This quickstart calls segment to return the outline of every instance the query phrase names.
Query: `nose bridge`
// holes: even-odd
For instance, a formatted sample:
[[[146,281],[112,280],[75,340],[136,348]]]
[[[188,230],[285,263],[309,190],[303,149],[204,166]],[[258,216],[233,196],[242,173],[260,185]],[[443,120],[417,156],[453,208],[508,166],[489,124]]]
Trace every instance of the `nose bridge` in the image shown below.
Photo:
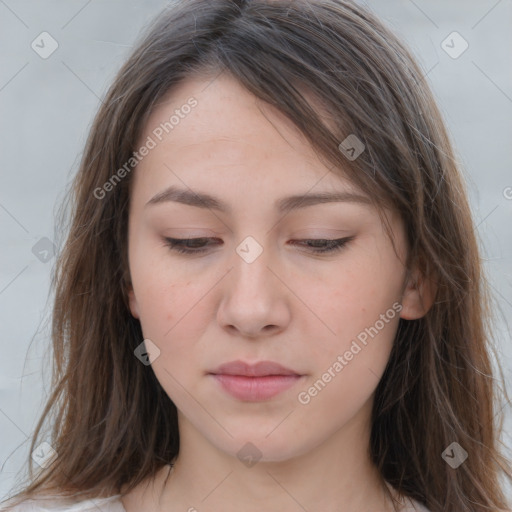
[[[223,288],[223,295],[219,310],[218,321],[225,327],[234,328],[241,333],[248,336],[259,336],[270,326],[281,329],[290,321],[290,312],[283,294],[284,290],[272,270],[277,266],[272,258],[273,252],[271,248],[266,247],[252,236],[248,236],[239,243],[232,260],[232,269]]]
[[[271,250],[266,244],[266,242],[260,242],[254,236],[250,235],[244,238],[238,245],[235,250],[233,276],[239,286],[247,286],[249,294],[261,286],[267,285],[272,273],[269,271]]]

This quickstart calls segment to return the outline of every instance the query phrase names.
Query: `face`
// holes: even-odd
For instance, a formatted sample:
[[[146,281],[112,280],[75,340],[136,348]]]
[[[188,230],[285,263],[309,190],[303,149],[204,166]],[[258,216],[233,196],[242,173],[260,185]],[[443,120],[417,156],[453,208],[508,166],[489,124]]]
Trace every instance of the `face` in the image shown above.
[[[285,460],[318,447],[360,417],[368,422],[373,393],[387,363],[400,316],[407,318],[419,317],[416,292],[407,284],[404,264],[406,253],[403,226],[399,218],[388,211],[397,249],[396,254],[377,214],[363,193],[343,178],[342,169],[336,174],[325,167],[300,132],[279,113],[261,102],[229,77],[222,76],[211,82],[190,79],[172,91],[151,115],[140,141],[155,141],[134,172],[129,218],[129,262],[132,287],[129,293],[131,313],[140,320],[144,337],[160,350],[151,367],[162,386],[178,408],[180,429],[192,429],[220,451],[233,456],[249,441],[258,447],[263,460]],[[240,364],[219,370],[219,366],[235,361],[252,364],[264,361],[277,363],[289,371],[266,365],[257,367],[264,376],[247,376]],[[324,202],[304,197],[315,194],[338,194],[340,200]],[[299,198],[285,202],[291,195]]]

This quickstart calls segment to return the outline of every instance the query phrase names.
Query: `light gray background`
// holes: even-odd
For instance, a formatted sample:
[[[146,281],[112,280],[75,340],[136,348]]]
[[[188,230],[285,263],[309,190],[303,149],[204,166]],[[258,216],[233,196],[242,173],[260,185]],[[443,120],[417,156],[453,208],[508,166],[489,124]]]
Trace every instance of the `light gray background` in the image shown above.
[[[66,185],[76,171],[90,123],[111,80],[130,51],[139,31],[167,3],[160,0],[69,0],[63,1],[19,0],[0,0],[0,41],[2,49],[0,70],[1,148],[0,228],[2,249],[0,258],[0,335],[2,354],[0,361],[0,499],[8,495],[18,472],[24,468],[29,446],[29,437],[41,412],[49,381],[49,279],[55,257],[44,263],[31,250],[43,236],[55,242],[54,214],[63,197]],[[366,1],[409,45],[419,60],[439,102],[464,167],[486,267],[499,307],[496,313],[501,361],[508,384],[512,379],[512,351],[510,333],[506,320],[512,317],[512,239],[511,232],[512,188],[512,80],[510,52],[512,45],[512,0],[400,0]],[[470,44],[459,58],[453,59],[441,48],[442,41],[455,30]],[[44,30],[58,42],[58,49],[47,59],[41,58],[30,46]],[[507,415],[504,440],[509,449],[512,445],[512,405],[504,404]]]

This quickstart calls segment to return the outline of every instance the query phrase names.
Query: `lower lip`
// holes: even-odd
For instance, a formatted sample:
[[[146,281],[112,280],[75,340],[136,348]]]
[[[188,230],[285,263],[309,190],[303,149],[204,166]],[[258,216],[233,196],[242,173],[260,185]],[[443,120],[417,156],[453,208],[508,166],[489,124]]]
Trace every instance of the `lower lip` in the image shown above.
[[[212,374],[216,381],[219,382],[223,389],[236,398],[241,400],[250,401],[262,401],[273,397],[290,388],[301,379],[301,375],[274,375],[258,377],[252,377],[235,375],[219,374]]]

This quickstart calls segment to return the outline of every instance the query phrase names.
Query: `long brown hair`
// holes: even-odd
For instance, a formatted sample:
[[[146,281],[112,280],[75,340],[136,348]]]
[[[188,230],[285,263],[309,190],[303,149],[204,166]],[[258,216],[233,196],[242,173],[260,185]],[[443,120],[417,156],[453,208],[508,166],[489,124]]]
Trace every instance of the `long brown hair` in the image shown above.
[[[179,450],[178,413],[149,366],[142,365],[133,352],[143,339],[140,322],[131,315],[126,294],[130,281],[127,257],[127,226],[132,172],[127,171],[100,199],[95,192],[132,158],[149,115],[164,95],[185,78],[199,75],[214,78],[223,72],[231,74],[254,95],[279,109],[302,131],[333,172],[340,172],[371,195],[380,212],[387,206],[397,210],[405,222],[408,247],[408,269],[417,264],[424,276],[437,282],[436,301],[424,317],[416,320],[401,319],[389,362],[374,395],[370,455],[384,478],[400,493],[424,503],[432,512],[494,511],[509,508],[499,480],[512,472],[500,449],[502,420],[493,365],[492,300],[483,270],[464,182],[441,116],[424,76],[407,49],[372,13],[349,1],[335,0],[188,0],[174,3],[157,17],[117,76],[97,114],[70,195],[72,218],[67,239],[57,261],[52,283],[55,290],[52,330],[54,360],[52,390],[33,436],[31,453],[46,420],[52,419],[50,443],[59,455],[52,464],[35,476],[29,457],[30,483],[14,497],[22,499],[43,491],[85,497],[104,497],[119,493],[123,485],[129,490],[176,458]],[[455,441],[468,453],[468,458],[454,470],[441,455]],[[366,146],[358,159],[347,158],[338,145],[353,134]],[[323,106],[320,110],[304,97],[309,95]]]

